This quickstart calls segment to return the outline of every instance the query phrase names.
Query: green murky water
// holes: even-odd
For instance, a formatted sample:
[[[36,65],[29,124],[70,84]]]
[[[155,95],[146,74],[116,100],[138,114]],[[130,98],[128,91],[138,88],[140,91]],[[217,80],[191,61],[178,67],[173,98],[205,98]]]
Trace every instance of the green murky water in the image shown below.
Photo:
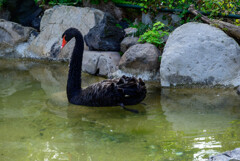
[[[0,161],[53,161],[57,160],[76,161],[167,161],[169,160],[182,161],[203,160],[214,154],[240,147],[240,97],[236,95],[234,90],[220,89],[160,89],[157,85],[148,83],[148,94],[143,104],[138,105],[131,107],[140,110],[142,114],[134,114],[123,110],[119,107],[103,107],[103,108],[79,106],[68,104],[65,93],[68,65],[63,63],[47,63],[42,61],[6,60],[0,59]],[[83,86],[102,80],[102,78],[84,74],[83,79]]]

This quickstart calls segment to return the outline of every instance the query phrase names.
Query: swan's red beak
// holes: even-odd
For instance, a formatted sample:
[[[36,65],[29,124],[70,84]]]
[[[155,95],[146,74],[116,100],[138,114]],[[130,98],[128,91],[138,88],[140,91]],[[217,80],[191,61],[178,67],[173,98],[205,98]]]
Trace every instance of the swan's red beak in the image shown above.
[[[62,41],[62,43],[61,50],[67,43],[67,41],[65,39],[65,34]]]

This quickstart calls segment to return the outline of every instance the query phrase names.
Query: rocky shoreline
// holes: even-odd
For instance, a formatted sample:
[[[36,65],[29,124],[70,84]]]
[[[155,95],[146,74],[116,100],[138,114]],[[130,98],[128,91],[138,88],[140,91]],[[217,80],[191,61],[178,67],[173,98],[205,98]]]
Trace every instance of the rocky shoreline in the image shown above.
[[[217,86],[238,87],[240,83],[240,47],[235,40],[227,35],[222,31],[210,25],[199,23],[188,23],[176,28],[170,35],[162,53],[158,48],[151,44],[140,44],[137,37],[132,36],[136,29],[132,28],[128,28],[124,30],[116,25],[117,21],[109,14],[94,8],[65,6],[56,6],[45,11],[41,21],[39,34],[35,29],[29,27],[25,27],[10,21],[0,20],[0,34],[2,38],[0,42],[0,46],[1,50],[0,55],[5,56],[11,53],[17,57],[34,58],[40,59],[44,58],[59,61],[68,61],[75,41],[73,40],[62,50],[60,49],[61,41],[61,35],[67,28],[74,27],[80,30],[85,38],[86,44],[83,65],[83,71],[91,74],[95,74],[108,77],[119,77],[122,73],[126,74],[143,77],[144,80],[156,81],[161,82],[161,86],[169,87],[182,85],[193,86],[197,84],[205,86]],[[121,57],[120,50],[123,54]]]

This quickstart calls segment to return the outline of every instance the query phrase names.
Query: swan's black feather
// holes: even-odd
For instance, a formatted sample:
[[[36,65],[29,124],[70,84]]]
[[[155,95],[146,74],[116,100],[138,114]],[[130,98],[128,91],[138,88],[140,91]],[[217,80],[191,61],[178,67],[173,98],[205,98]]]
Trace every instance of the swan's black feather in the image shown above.
[[[94,106],[113,106],[120,105],[118,104],[122,103],[125,105],[132,105],[136,104],[140,102],[145,98],[146,94],[146,89],[145,85],[141,85],[139,80],[136,79],[132,80],[128,77],[123,78],[122,76],[120,79],[108,79],[94,84],[84,89],[82,89],[82,92],[78,95],[70,100],[73,104],[83,105]],[[121,81],[124,80],[124,82]]]

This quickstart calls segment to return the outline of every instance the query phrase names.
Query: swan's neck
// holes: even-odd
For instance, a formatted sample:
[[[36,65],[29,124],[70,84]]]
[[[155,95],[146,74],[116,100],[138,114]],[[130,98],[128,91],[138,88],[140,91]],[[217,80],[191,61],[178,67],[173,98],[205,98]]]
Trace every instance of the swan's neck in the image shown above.
[[[81,71],[82,67],[83,51],[84,45],[83,38],[81,34],[78,34],[75,38],[76,40],[74,49],[72,53],[69,70],[67,85],[67,96],[70,103],[71,98],[76,95],[81,93]]]

